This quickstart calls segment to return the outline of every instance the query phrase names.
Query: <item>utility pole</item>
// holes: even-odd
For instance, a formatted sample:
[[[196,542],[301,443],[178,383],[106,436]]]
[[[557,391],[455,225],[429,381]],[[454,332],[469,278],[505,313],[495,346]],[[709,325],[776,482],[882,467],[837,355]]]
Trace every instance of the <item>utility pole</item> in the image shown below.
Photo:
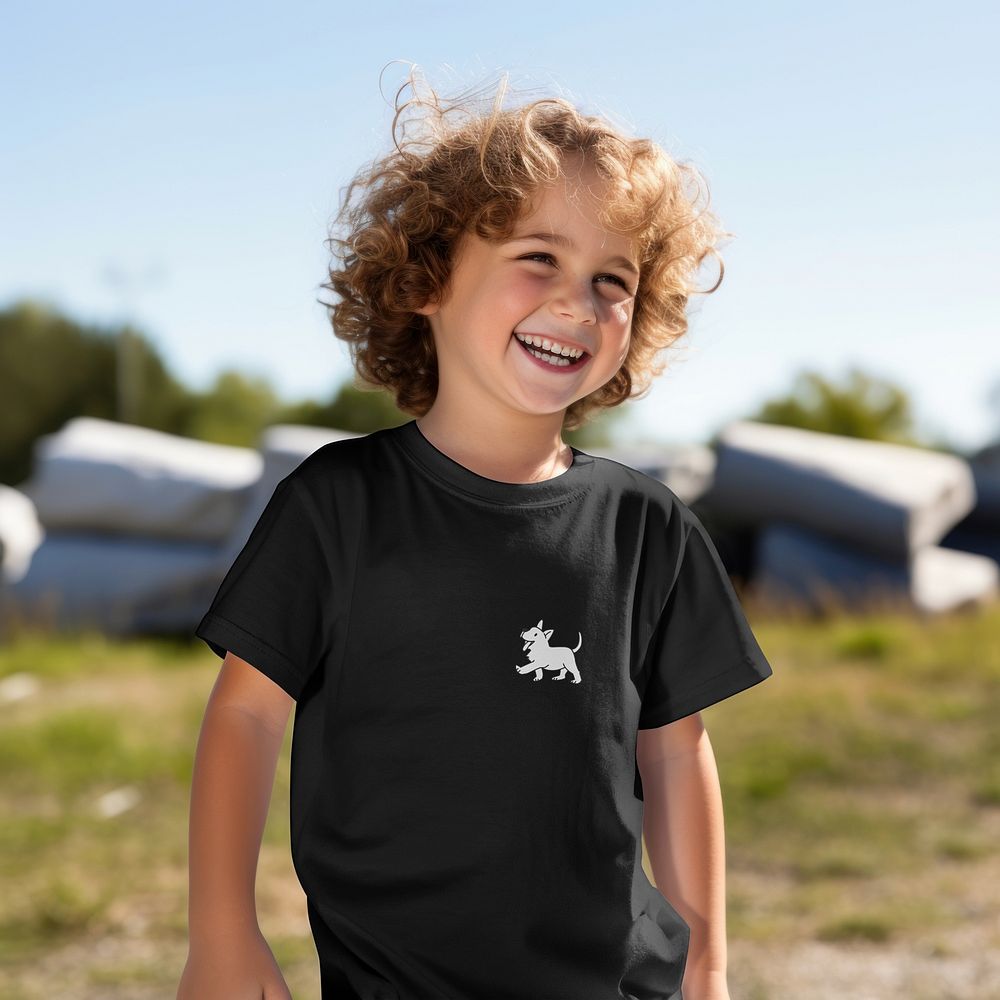
[[[115,263],[107,264],[104,269],[104,280],[118,294],[121,317],[121,331],[117,339],[116,358],[116,416],[119,422],[133,425],[137,421],[142,390],[142,360],[137,333],[134,328],[136,316],[135,304],[138,292],[143,288],[154,288],[162,283],[165,270],[160,262],[149,264],[143,275],[128,274]]]

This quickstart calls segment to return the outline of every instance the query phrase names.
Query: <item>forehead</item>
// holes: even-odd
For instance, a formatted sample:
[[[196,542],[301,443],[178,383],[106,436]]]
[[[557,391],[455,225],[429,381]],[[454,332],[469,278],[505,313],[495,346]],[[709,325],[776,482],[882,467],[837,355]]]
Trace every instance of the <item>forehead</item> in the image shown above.
[[[563,176],[553,183],[540,186],[522,205],[513,229],[514,234],[548,234],[553,236],[585,239],[589,242],[597,240],[600,246],[613,248],[624,253],[634,253],[633,240],[628,235],[609,228],[602,216],[608,205],[616,196],[612,185],[591,168],[586,169]]]
[[[603,214],[616,196],[613,186],[592,168],[586,167],[560,176],[555,182],[539,185],[522,204],[515,225],[520,230],[527,222],[549,231],[558,231],[559,227],[574,226],[596,230],[609,239],[628,242],[628,236],[608,227]]]
[[[596,225],[601,206],[610,193],[608,183],[592,170],[562,174],[555,182],[540,185],[522,204],[519,218],[540,221],[547,217],[556,218],[567,221],[571,218],[578,218]]]

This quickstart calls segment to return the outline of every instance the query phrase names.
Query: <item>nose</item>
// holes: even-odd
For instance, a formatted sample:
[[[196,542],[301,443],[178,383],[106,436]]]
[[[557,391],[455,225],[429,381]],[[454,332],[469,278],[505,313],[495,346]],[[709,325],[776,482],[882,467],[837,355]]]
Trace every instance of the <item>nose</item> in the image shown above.
[[[594,292],[589,280],[573,280],[560,287],[560,291],[553,300],[552,305],[553,312],[560,317],[574,323],[586,325],[594,325],[597,321],[597,315],[593,300]]]

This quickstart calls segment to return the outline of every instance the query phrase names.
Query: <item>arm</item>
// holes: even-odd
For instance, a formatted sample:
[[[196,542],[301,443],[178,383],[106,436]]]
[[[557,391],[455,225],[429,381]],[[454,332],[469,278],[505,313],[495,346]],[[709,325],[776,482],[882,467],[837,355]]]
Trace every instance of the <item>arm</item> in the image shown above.
[[[686,1000],[729,1000],[727,968],[724,816],[714,752],[698,711],[665,726],[638,732],[637,760],[642,780],[644,800],[643,832],[656,885],[692,929],[682,988]]]
[[[279,754],[293,701],[278,685],[232,653],[227,654],[207,705],[198,744],[192,781],[189,835],[189,959],[177,993],[179,998],[204,996],[211,985],[215,996],[254,996],[281,997],[289,995],[258,927],[255,903],[256,867]]]

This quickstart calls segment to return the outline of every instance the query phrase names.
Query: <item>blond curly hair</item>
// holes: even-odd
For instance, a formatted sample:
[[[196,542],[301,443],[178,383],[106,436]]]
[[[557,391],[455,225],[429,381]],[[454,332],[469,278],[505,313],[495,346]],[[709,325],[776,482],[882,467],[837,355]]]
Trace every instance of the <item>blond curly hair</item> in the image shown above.
[[[394,150],[358,171],[342,192],[342,202],[325,242],[333,258],[324,287],[338,296],[335,304],[324,302],[335,336],[348,343],[358,386],[388,389],[403,412],[420,417],[429,410],[437,394],[436,352],[428,319],[414,310],[445,296],[458,243],[467,232],[496,241],[507,239],[541,187],[559,180],[566,158],[580,153],[607,183],[608,198],[601,209],[603,227],[631,238],[640,267],[628,353],[620,369],[606,384],[566,408],[564,429],[580,428],[593,412],[644,396],[667,363],[659,356],[687,331],[689,296],[714,292],[721,283],[725,268],[717,246],[728,234],[708,208],[708,185],[694,165],[676,160],[650,139],[629,137],[601,116],[586,115],[562,97],[543,97],[512,108],[503,108],[508,76],[504,74],[486,111],[471,91],[446,103],[430,88],[427,98],[418,96],[418,73],[413,69],[395,96],[392,129]],[[693,285],[696,273],[709,254],[719,259],[719,277],[711,288],[700,290]],[[419,129],[416,136],[406,135],[411,124]],[[408,86],[414,96],[400,101]]]

